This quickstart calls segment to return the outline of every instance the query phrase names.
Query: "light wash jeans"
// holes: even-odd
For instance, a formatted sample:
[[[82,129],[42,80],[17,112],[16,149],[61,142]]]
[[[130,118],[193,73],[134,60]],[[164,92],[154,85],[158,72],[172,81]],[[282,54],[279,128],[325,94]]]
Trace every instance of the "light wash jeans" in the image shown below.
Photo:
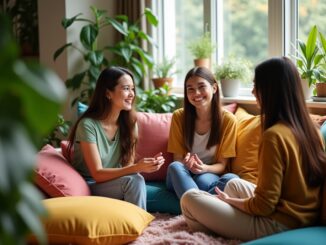
[[[236,174],[230,173],[225,174],[221,176],[212,173],[196,174],[191,173],[183,163],[176,161],[169,165],[167,172],[167,176],[166,181],[167,189],[171,191],[175,191],[175,192],[179,199],[180,199],[185,192],[191,189],[197,189],[205,191],[215,195],[215,190],[214,190],[216,186],[223,191],[225,186],[230,179],[236,178],[240,178]]]
[[[89,185],[92,195],[97,196],[102,196],[122,200],[132,203],[146,210],[146,188],[144,178],[139,174],[132,174],[115,179],[110,181],[98,183],[89,183]]]

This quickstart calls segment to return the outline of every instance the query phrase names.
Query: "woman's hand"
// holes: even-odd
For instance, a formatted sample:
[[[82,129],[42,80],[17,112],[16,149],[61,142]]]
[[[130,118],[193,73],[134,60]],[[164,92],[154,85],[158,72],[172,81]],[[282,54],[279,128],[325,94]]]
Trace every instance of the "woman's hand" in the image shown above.
[[[199,174],[207,172],[206,166],[199,158],[197,154],[194,154],[190,156],[187,162],[187,165],[186,165],[191,172],[195,174]]]
[[[218,198],[223,201],[228,203],[229,196],[224,192],[222,191],[217,187],[215,187],[215,191],[217,195],[216,194],[217,198]]]
[[[144,158],[139,161],[135,164],[138,172],[150,173],[153,172],[158,171],[163,164],[164,164],[165,160],[161,152],[152,157],[153,158]]]

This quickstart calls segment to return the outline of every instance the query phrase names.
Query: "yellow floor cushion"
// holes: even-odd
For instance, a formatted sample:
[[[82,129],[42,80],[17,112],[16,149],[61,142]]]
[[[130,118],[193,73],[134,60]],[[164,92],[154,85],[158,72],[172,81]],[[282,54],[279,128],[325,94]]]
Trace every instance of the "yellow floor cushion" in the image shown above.
[[[48,238],[49,244],[102,244],[124,244],[132,241],[136,239],[155,217],[144,210],[130,203],[123,201],[109,198],[92,196],[74,196],[72,197],[61,197],[43,200],[43,202],[48,212],[48,216],[43,221]],[[36,241],[33,236],[32,243]]]

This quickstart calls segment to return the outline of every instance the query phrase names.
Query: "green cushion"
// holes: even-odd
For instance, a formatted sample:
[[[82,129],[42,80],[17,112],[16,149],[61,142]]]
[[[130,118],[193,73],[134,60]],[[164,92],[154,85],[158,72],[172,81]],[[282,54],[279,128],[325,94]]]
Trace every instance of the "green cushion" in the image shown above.
[[[242,244],[245,245],[268,245],[291,244],[295,245],[299,244],[318,245],[326,244],[326,226],[318,226],[314,227],[310,227],[291,230],[284,232],[279,233],[269,236],[268,236],[255,240],[245,243]]]
[[[177,214],[175,215],[181,214],[180,202],[175,193],[171,192],[166,189],[165,182],[146,182],[147,196],[147,211],[150,212],[157,212],[164,213]]]

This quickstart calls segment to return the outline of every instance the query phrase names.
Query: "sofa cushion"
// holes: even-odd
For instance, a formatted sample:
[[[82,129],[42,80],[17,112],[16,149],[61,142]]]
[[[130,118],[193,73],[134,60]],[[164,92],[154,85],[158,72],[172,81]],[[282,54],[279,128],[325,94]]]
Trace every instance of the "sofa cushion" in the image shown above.
[[[146,181],[147,199],[147,210],[152,213],[158,212],[161,213],[168,213],[177,215],[181,214],[180,202],[175,193],[168,191],[166,187],[165,180],[164,182],[152,181],[148,181],[147,183]]]
[[[47,234],[49,244],[78,244],[82,245],[95,244],[124,244],[132,241],[136,239],[154,218],[151,214],[133,204],[123,201],[104,197],[88,196],[82,197],[64,197],[48,199],[43,201],[44,206],[48,211],[48,216],[42,220]],[[35,241],[36,238],[31,239]]]
[[[258,165],[258,153],[259,145],[261,137],[261,127],[260,116],[255,116],[250,114],[246,112],[243,108],[239,107],[234,115],[237,119],[238,128],[237,137],[237,156],[233,160],[231,166],[231,171],[239,176],[244,179],[253,183],[256,183],[257,179],[258,171],[257,163]]]
[[[63,155],[50,145],[45,145],[42,149],[37,155],[37,162],[35,170],[35,181],[38,187],[50,197],[75,196],[81,196],[90,195],[90,191],[88,186],[84,180],[80,175],[69,163]]]
[[[138,140],[136,148],[136,156],[135,160],[137,161],[145,157],[151,157],[155,155],[160,152],[162,152],[165,159],[165,162],[161,168],[157,172],[149,173],[143,173],[145,180],[152,181],[160,181],[165,180],[168,165],[172,162],[173,158],[173,154],[167,152],[167,146],[171,121],[172,117],[172,113],[153,113],[137,112],[138,134]]]
[[[318,245],[325,244],[326,238],[326,227],[323,227],[320,226],[316,227],[310,227],[291,230],[264,237],[262,238],[245,243],[242,244],[245,245],[264,245],[268,244],[270,245],[289,244],[301,244]]]

